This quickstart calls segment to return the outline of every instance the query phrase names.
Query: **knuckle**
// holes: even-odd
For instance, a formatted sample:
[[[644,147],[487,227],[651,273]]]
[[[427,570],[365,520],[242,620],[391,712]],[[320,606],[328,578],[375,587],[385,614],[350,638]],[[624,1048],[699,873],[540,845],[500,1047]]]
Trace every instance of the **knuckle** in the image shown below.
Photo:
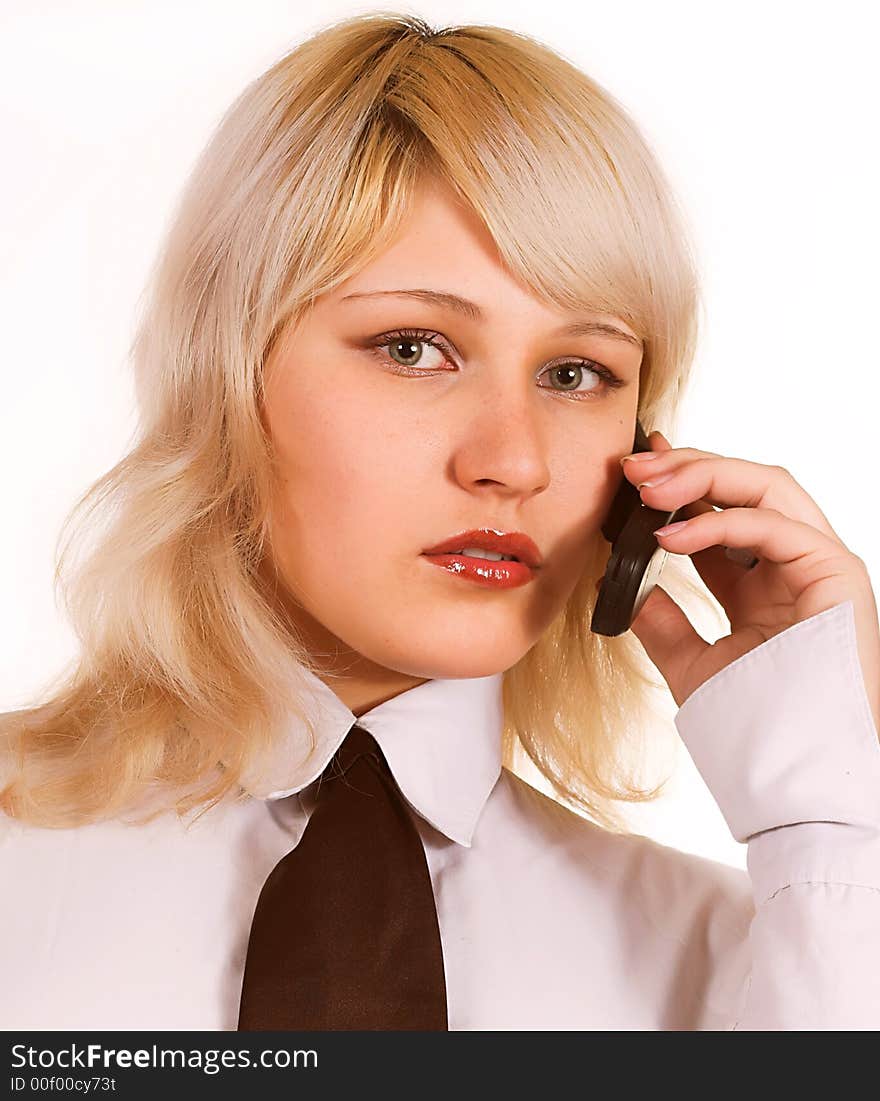
[[[859,572],[867,576],[868,574],[868,566],[864,559],[850,551],[850,564]]]

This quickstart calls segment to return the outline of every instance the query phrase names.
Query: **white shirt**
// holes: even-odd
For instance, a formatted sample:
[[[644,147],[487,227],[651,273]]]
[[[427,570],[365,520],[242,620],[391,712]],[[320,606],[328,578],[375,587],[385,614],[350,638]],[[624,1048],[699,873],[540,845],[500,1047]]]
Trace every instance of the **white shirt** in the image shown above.
[[[444,955],[450,1030],[708,1030],[875,1029],[880,1027],[880,749],[858,660],[852,601],[789,628],[721,671],[695,691],[674,716],[679,733],[737,840],[747,843],[748,872],[633,835],[612,834],[539,792],[501,765],[502,677],[428,680],[357,718],[319,678],[311,678],[321,713],[319,746],[304,765],[302,732],[292,723],[288,742],[247,786],[254,797],[236,805],[231,798],[187,827],[170,813],[143,827],[114,822],[63,830],[32,828],[1,816],[0,1027],[5,1030],[235,1030],[250,927],[258,895],[273,866],[298,843],[308,820],[316,780],[355,720],[374,734],[411,809],[424,845],[434,889]]]

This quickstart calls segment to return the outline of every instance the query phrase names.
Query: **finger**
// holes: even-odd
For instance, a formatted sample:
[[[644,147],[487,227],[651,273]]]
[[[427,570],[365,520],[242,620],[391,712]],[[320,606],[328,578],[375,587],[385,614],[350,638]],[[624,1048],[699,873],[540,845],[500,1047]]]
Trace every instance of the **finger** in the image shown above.
[[[710,457],[723,458],[720,454],[689,448],[673,448],[667,444],[664,437],[658,432],[653,432],[647,437],[652,446],[651,452],[635,452],[625,457],[624,469],[657,469],[662,462],[668,465],[677,465],[682,462],[702,457]],[[649,455],[653,456],[649,461],[644,458]],[[661,441],[667,446],[660,446]],[[644,467],[640,464],[645,463]]]
[[[658,430],[653,430],[647,437],[653,451],[662,452],[672,450],[672,446],[669,442]]]
[[[691,559],[698,574],[728,615],[736,587],[744,571],[757,565],[759,559],[748,551],[714,546],[692,554]],[[659,430],[653,430],[647,437],[655,457],[652,461],[651,469],[657,469],[660,453],[673,450],[671,444]],[[678,516],[688,518],[706,511],[715,511],[712,504],[698,499],[678,510]],[[736,563],[737,568],[731,570],[731,561]]]
[[[800,594],[809,586],[829,575],[829,560],[842,558],[840,543],[820,532],[812,525],[791,519],[772,509],[745,507],[706,512],[687,520],[684,527],[667,535],[657,534],[658,543],[675,553],[693,554],[714,545],[753,550],[760,558],[769,560],[779,567],[784,581],[792,593]]]
[[[808,524],[843,548],[843,544],[814,500],[783,468],[767,466],[742,459],[702,455],[684,463],[672,463],[665,457],[658,457],[651,465],[651,473],[626,473],[639,487],[642,499],[649,507],[670,510],[700,498],[723,509],[738,507],[775,510],[794,521]],[[648,485],[664,475],[672,475],[660,485]]]
[[[714,545],[689,554],[698,574],[729,617],[736,588],[746,569],[758,564],[758,558],[749,551]],[[685,519],[716,511],[712,505],[702,500],[689,503],[677,511],[677,519]]]

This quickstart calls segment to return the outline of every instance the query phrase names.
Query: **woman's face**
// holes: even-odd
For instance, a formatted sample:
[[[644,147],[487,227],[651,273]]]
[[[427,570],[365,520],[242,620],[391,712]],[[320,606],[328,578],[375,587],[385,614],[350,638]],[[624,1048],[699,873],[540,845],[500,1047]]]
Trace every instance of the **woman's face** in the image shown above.
[[[486,228],[439,182],[424,190],[395,242],[369,266],[317,302],[300,326],[283,334],[267,364],[265,418],[280,472],[273,503],[271,546],[284,607],[322,668],[346,674],[331,686],[356,715],[427,679],[483,677],[513,667],[558,615],[581,575],[585,558],[620,480],[619,456],[632,450],[642,347],[607,335],[558,335],[555,330],[585,316],[558,312],[535,299],[505,272]],[[526,533],[537,544],[544,562],[529,584],[507,589],[482,587],[431,563],[422,552],[460,531],[485,527]],[[479,317],[423,298],[386,293],[414,289],[442,292],[475,302]],[[617,374],[623,385],[612,388],[587,366],[571,365],[589,359]],[[634,336],[621,319],[591,314],[586,320],[605,321]],[[434,339],[438,348],[412,336],[392,335],[407,328]]]

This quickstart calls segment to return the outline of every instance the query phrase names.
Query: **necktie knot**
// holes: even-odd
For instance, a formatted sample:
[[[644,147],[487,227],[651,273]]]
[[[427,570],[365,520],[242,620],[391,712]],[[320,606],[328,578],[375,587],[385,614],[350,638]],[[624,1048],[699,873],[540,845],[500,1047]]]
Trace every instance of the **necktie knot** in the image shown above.
[[[317,801],[328,793],[330,787],[334,787],[341,783],[358,788],[351,775],[352,769],[359,761],[363,765],[367,765],[387,783],[394,783],[393,777],[382,752],[375,738],[364,728],[355,724],[349,731],[321,775],[315,790],[315,796]]]
[[[388,768],[377,742],[373,735],[356,723],[350,730],[332,758],[331,765],[335,763],[344,772],[360,757],[364,755],[370,756],[381,766]]]

